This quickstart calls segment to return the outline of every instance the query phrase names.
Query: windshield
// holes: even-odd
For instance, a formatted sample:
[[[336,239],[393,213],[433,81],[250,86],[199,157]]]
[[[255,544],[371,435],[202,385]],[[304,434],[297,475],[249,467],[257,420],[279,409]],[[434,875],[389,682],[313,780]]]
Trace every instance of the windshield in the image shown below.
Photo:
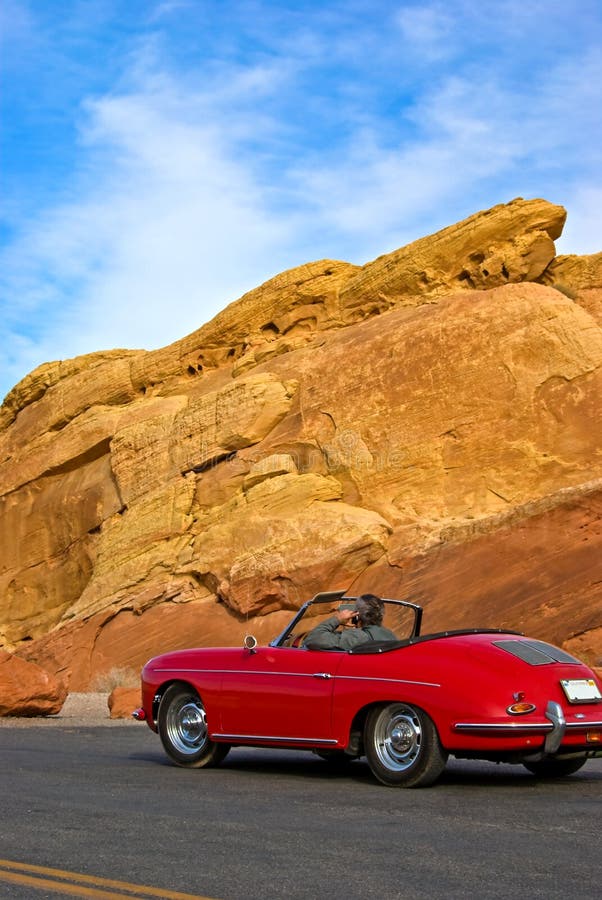
[[[270,646],[301,647],[305,638],[310,631],[326,619],[332,616],[340,607],[353,608],[356,597],[346,595],[342,592],[333,592],[325,594],[320,594],[304,605],[286,629],[272,642]],[[383,626],[392,631],[398,640],[404,640],[419,634],[422,609],[418,606],[409,602],[383,598],[384,608]]]

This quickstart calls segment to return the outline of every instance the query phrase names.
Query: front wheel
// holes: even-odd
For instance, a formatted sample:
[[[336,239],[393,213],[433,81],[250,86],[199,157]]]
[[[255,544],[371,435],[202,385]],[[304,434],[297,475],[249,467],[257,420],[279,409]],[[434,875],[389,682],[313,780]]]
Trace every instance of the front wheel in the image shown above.
[[[412,788],[430,785],[440,776],[446,765],[448,754],[441,746],[435,725],[426,713],[415,707],[402,703],[391,703],[371,710],[366,720],[364,740],[366,756],[373,775],[382,783],[388,786]]]
[[[158,730],[164,749],[171,760],[179,766],[193,768],[216,766],[224,759],[231,747],[227,744],[215,743],[209,739],[204,706],[198,694],[193,689],[180,684],[174,684],[167,689],[161,700],[158,713]]]
[[[571,775],[583,767],[587,760],[586,756],[568,759],[546,759],[536,762],[523,762],[524,767],[538,778],[559,778]]]

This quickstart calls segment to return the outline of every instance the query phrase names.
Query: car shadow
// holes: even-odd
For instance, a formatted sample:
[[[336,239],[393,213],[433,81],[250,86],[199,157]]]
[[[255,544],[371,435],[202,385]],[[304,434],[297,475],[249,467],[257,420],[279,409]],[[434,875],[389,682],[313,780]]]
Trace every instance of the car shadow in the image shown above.
[[[251,750],[235,750],[225,759],[219,768],[243,772],[251,772],[255,774],[280,775],[325,780],[337,779],[372,785],[378,784],[371,772],[365,758],[342,763],[326,761],[310,753]],[[440,786],[450,786],[502,788],[510,786],[532,787],[547,783],[564,784],[568,786],[577,783],[602,783],[602,761],[594,761],[600,765],[588,764],[574,775],[553,779],[539,779],[522,766],[476,760],[458,760],[451,758],[436,784]]]
[[[194,777],[200,770],[207,776],[218,777],[227,773],[248,774],[294,778],[318,781],[344,781],[373,786],[378,785],[365,759],[345,761],[327,761],[310,752],[278,750],[240,747],[233,750],[218,767],[206,769],[178,769],[161,750],[131,753],[129,759],[184,772],[188,772]],[[479,760],[458,760],[451,758],[436,784],[440,787],[471,787],[506,788],[510,786],[533,787],[547,783],[564,784],[568,787],[577,783],[602,783],[602,760],[592,761],[574,775],[556,779],[539,779],[520,765],[500,764]]]

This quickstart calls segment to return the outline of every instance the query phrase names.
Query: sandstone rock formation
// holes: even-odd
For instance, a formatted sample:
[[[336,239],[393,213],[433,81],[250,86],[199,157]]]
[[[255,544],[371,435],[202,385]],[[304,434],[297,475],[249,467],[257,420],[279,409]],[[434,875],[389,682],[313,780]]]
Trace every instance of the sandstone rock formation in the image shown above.
[[[602,256],[555,257],[554,241],[561,233],[566,211],[542,200],[518,200],[486,211],[361,267],[325,260],[289,270],[240,298],[198,331],[162,350],[99,353],[39,367],[9,393],[0,412],[0,646],[39,663],[80,691],[113,666],[137,667],[156,652],[177,647],[238,642],[247,629],[266,642],[305,599],[322,589],[369,590],[423,601],[427,631],[456,626],[509,626],[563,644],[596,665],[602,660],[602,500],[602,322]]]
[[[18,716],[27,717],[55,715],[61,711],[67,695],[67,686],[35,664],[0,650],[0,716]]]
[[[142,701],[140,688],[115,687],[109,696],[108,701],[108,706],[111,719],[130,719],[134,710],[141,706]]]

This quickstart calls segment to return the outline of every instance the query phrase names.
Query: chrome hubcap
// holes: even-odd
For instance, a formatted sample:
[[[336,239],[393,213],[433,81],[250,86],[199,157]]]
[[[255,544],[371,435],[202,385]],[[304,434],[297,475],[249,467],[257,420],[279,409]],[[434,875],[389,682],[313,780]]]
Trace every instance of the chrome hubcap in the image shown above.
[[[167,715],[167,732],[173,747],[183,754],[193,755],[203,748],[208,736],[205,712],[199,698],[187,697],[171,705]]]
[[[383,766],[392,771],[400,772],[409,768],[419,756],[422,746],[422,731],[419,717],[415,710],[402,704],[382,710],[376,722],[374,733],[374,745],[379,760]]]

